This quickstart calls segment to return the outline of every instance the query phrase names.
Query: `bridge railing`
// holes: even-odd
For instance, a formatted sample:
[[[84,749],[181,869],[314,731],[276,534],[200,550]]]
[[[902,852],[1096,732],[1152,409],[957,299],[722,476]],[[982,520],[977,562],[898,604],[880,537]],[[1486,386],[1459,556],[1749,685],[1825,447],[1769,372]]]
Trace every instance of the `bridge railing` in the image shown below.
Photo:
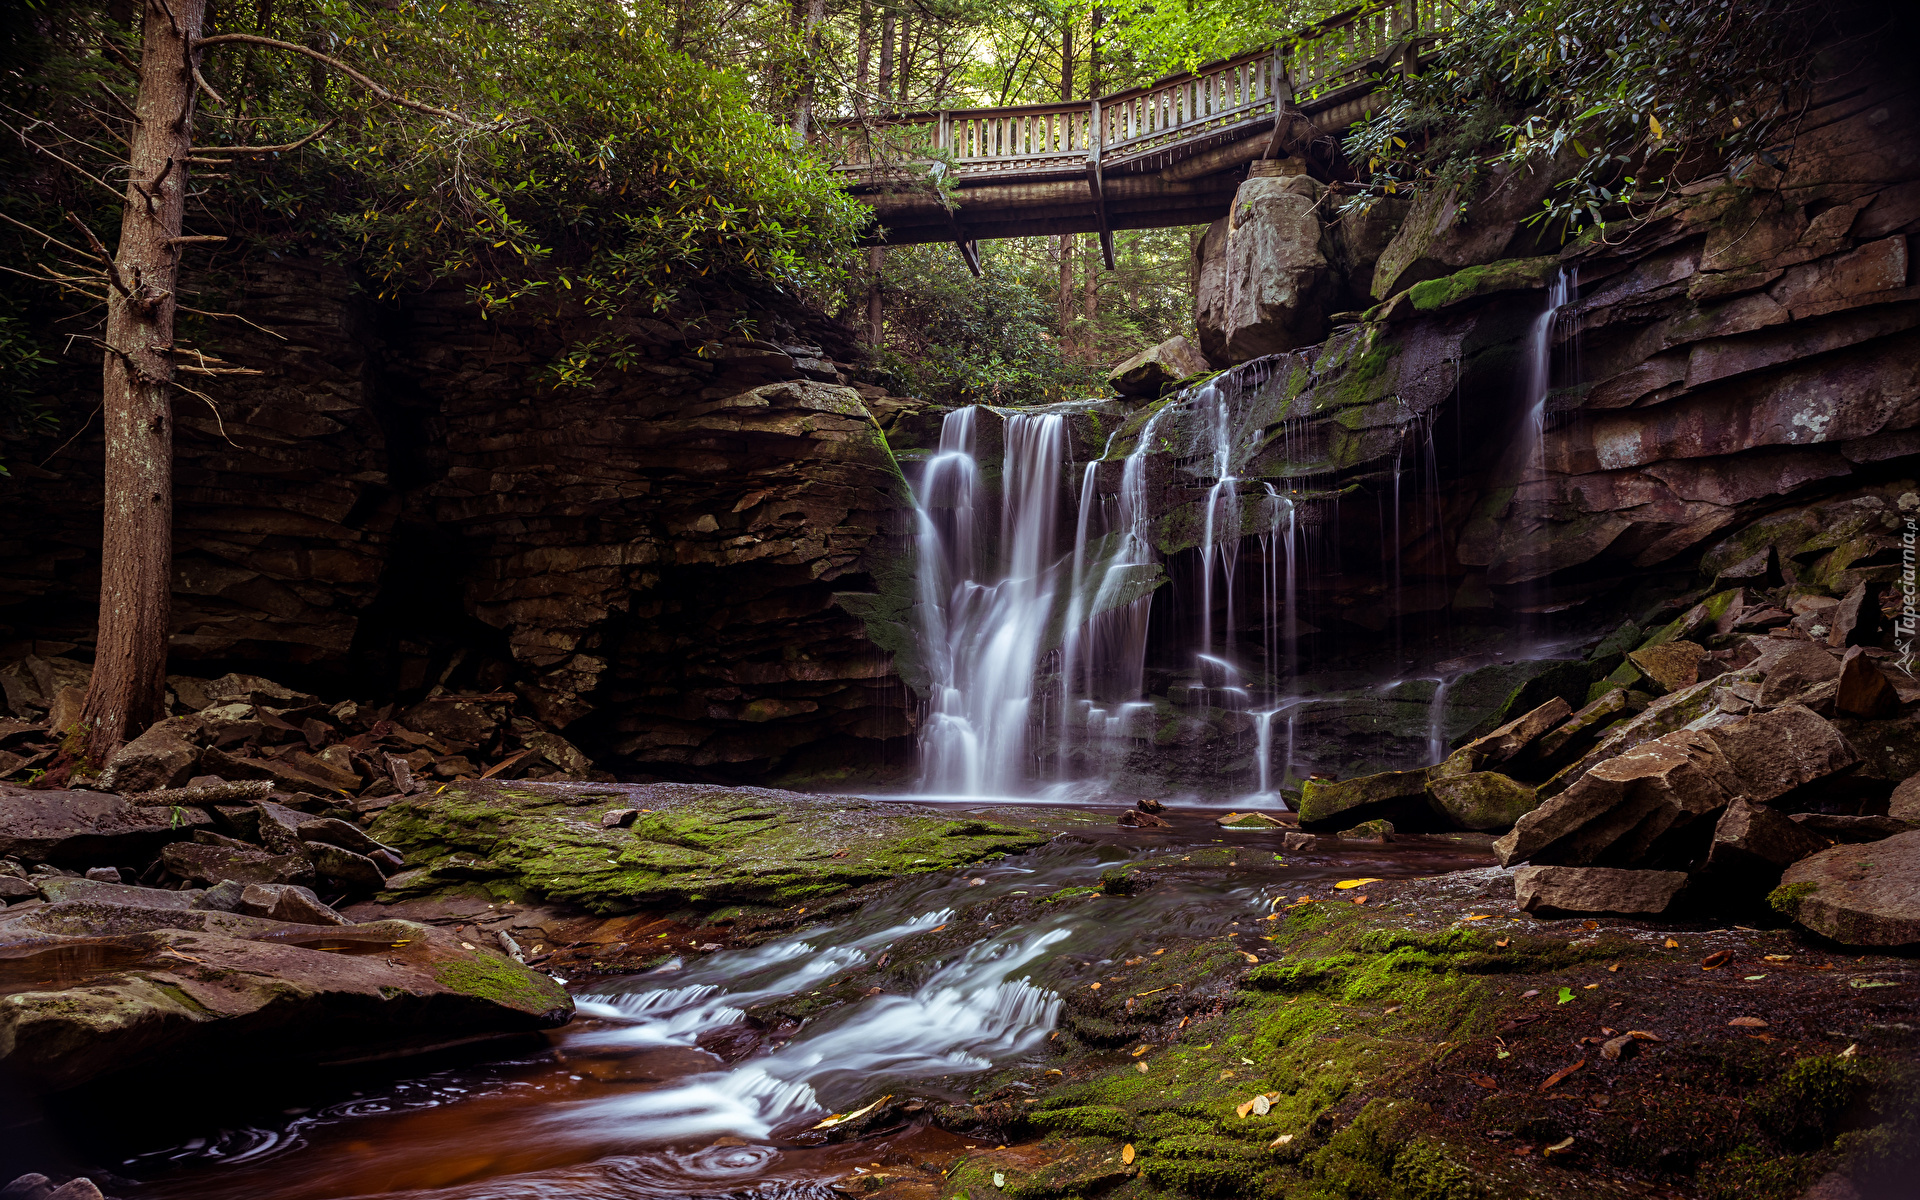
[[[846,171],[866,177],[939,157],[952,162],[956,174],[972,178],[1078,169],[1091,158],[1111,166],[1273,118],[1282,103],[1298,104],[1362,81],[1370,68],[1396,44],[1449,24],[1453,8],[1464,0],[1395,0],[1384,7],[1363,6],[1303,29],[1275,46],[1252,51],[1147,85],[1091,100],[1021,106],[917,112],[823,122],[814,135]]]

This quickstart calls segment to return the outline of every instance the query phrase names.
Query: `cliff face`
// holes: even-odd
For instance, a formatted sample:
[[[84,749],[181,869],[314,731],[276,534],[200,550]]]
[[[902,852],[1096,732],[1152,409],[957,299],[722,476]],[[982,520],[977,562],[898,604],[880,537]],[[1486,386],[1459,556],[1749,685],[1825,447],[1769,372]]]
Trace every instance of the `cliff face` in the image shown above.
[[[360,299],[347,275],[314,259],[280,259],[246,273],[244,314],[285,341],[253,329],[219,331],[228,359],[265,370],[265,377],[208,389],[209,400],[179,403],[174,670],[204,676],[238,669],[341,695],[417,694],[436,685],[482,693],[512,687],[534,715],[585,743],[602,765],[650,774],[763,773],[785,763],[816,770],[881,762],[909,727],[888,660],[834,596],[872,592],[872,575],[903,562],[904,484],[875,420],[828,355],[847,351],[836,326],[765,319],[766,339],[708,338],[660,321],[629,330],[645,347],[636,365],[589,389],[553,389],[536,372],[555,347],[540,329],[479,320],[461,295],[437,292],[388,310]],[[63,447],[16,454],[0,500],[15,538],[0,547],[10,654],[87,654],[98,578],[100,440],[91,430]],[[92,379],[76,371],[64,409],[81,415]]]

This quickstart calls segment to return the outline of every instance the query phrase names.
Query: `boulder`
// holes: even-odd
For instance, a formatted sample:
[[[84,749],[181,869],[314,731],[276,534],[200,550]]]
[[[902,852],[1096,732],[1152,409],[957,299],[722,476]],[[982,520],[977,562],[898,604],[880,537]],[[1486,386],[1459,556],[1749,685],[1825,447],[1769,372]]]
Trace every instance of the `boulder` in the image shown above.
[[[1683,728],[1717,710],[1721,696],[1727,690],[1759,679],[1757,672],[1741,671],[1702,681],[1680,691],[1655,699],[1637,714],[1610,727],[1592,748],[1540,787],[1543,796],[1553,795],[1572,785],[1596,764],[1613,758],[1629,750]]]
[[[1448,276],[1464,268],[1489,264],[1533,249],[1534,233],[1521,220],[1535,212],[1564,172],[1548,162],[1536,161],[1499,169],[1488,176],[1478,196],[1462,196],[1459,187],[1433,189],[1416,199],[1375,266],[1371,291],[1375,299],[1384,300],[1419,283]]]
[[[1133,828],[1170,828],[1170,823],[1155,815],[1131,809],[1122,813],[1117,821],[1118,826]]]
[[[1733,769],[1739,780],[1739,790],[1753,801],[1770,801],[1798,787],[1852,766],[1860,759],[1843,735],[1828,721],[1801,705],[1789,705],[1770,711],[1757,713],[1705,732]]]
[[[313,863],[315,873],[321,878],[345,890],[355,892],[380,890],[385,885],[385,874],[373,860],[366,856],[326,843],[310,841],[303,844],[304,848]]]
[[[92,954],[85,988],[13,991],[0,1009],[0,1069],[35,1086],[59,1090],[116,1076],[123,1080],[160,1080],[177,1093],[214,1074],[241,1084],[266,1061],[278,1072],[303,1071],[333,1061],[397,1057],[491,1035],[528,1033],[564,1024],[572,1015],[572,1001],[555,981],[489,950],[469,948],[454,932],[394,919],[349,927],[288,924],[223,913],[173,913],[133,909],[85,911],[85,905],[47,907],[4,922],[4,936],[32,933],[13,958],[23,978],[45,978],[78,954]],[[175,927],[131,918],[142,910],[183,923]],[[319,948],[358,944],[362,952],[339,953]]]
[[[1255,812],[1244,813],[1230,812],[1215,820],[1218,825],[1225,828],[1246,829],[1267,829],[1284,827],[1284,823],[1267,814]]]
[[[1505,831],[1539,803],[1535,789],[1496,772],[1474,772],[1466,774],[1435,779],[1429,786],[1429,794],[1436,809],[1451,827],[1484,832]]]
[[[1626,689],[1614,687],[1572,714],[1563,722],[1543,735],[1527,752],[1527,761],[1549,768],[1581,754],[1595,742],[1608,725],[1626,715],[1630,709]]]
[[[1314,849],[1319,839],[1313,834],[1297,832],[1290,832],[1283,835],[1282,842],[1283,851],[1292,852],[1304,851]]]
[[[1690,880],[1685,872],[1560,866],[1525,866],[1514,871],[1515,899],[1523,911],[1540,916],[1589,914],[1660,915],[1670,911]]]
[[[1629,653],[1627,657],[1644,676],[1658,686],[1658,691],[1664,694],[1679,691],[1699,681],[1701,661],[1707,657],[1707,649],[1691,641],[1673,641],[1661,645],[1642,648]]]
[[[0,792],[0,856],[61,866],[91,866],[104,862],[143,867],[165,844],[189,838],[195,830],[212,828],[213,818],[202,809],[182,806],[162,808],[134,806],[120,796],[79,790],[9,791]]]
[[[1718,820],[1701,873],[1715,882],[1753,893],[1755,897],[1773,887],[1786,866],[1827,848],[1827,841],[1772,808],[1735,797]]]
[[[0,875],[0,905],[8,904],[27,899],[40,897],[40,892],[35,883],[28,879],[9,875]]]
[[[1890,816],[1837,814],[1810,812],[1792,814],[1790,820],[1803,829],[1819,835],[1823,842],[1862,843],[1877,841],[1916,829],[1916,822]]]
[[[1525,861],[1559,865],[1620,864],[1658,864],[1666,859],[1692,861],[1708,833],[1703,821],[1715,817],[1741,790],[1739,778],[1712,739],[1697,731],[1680,729],[1594,766],[1571,787],[1518,819],[1513,830],[1493,844],[1503,866]]]
[[[58,876],[39,876],[35,881],[41,895],[51,903],[79,900],[153,908],[187,910],[201,894],[198,890],[178,891]]]
[[[1201,331],[1202,349],[1210,360],[1235,363],[1316,343],[1325,335],[1327,304],[1333,293],[1332,270],[1323,250],[1324,232],[1317,211],[1321,186],[1307,175],[1251,177],[1236,192],[1224,251],[1225,295],[1218,329]]]
[[[262,677],[235,673],[230,673],[217,679],[199,684],[200,695],[207,701],[205,707],[217,707],[235,704],[270,707],[283,710],[310,706],[318,703],[317,697],[290,689]]]
[[[397,855],[397,851],[371,837],[357,826],[336,818],[303,816],[296,830],[298,838],[305,842],[319,842],[338,847],[362,855],[370,856],[383,852]]]
[[[235,910],[242,913],[288,923],[314,925],[349,925],[353,923],[322,902],[312,890],[298,885],[284,884],[250,884],[243,889]]]
[[[1781,884],[1769,898],[1775,909],[1812,931],[1845,945],[1864,947],[1904,947],[1920,944],[1920,831],[1899,834],[1867,847],[1848,845],[1837,846],[1797,862],[1784,872]]]
[[[100,784],[103,788],[124,793],[139,793],[178,787],[192,777],[198,767],[202,752],[189,738],[178,720],[166,720],[155,724],[115,752],[101,776]]]
[[[1895,787],[1890,798],[1888,815],[1897,819],[1920,822],[1920,774],[1915,774],[1902,782]]]
[[[448,742],[472,746],[488,743],[500,732],[509,719],[512,693],[487,697],[459,696],[440,696],[427,699],[408,709],[397,718],[398,723],[411,730],[428,734]]]
[[[241,883],[309,883],[313,880],[314,862],[302,854],[275,855],[264,850],[240,849],[191,843],[177,843],[164,847],[160,860],[167,870],[182,878],[208,885],[230,880]]]
[[[1554,697],[1548,701],[1467,744],[1450,761],[1464,752],[1475,770],[1509,761],[1521,756],[1531,745],[1551,731],[1572,714],[1573,708],[1564,698]]]
[[[1156,398],[1172,388],[1178,381],[1211,369],[1207,359],[1183,335],[1176,336],[1137,354],[1113,369],[1107,376],[1108,382],[1121,397]]]
[[[1304,782],[1298,821],[1303,829],[1328,829],[1377,816],[1392,818],[1412,810],[1425,807],[1428,772],[1423,770],[1388,772],[1341,781],[1327,781],[1310,778]]]
[[[1887,622],[1881,607],[1882,583],[1859,583],[1835,606],[1824,614],[1824,621],[1829,627],[1827,642],[1832,647],[1863,646],[1878,646],[1887,632]]]
[[[1764,665],[1765,674],[1759,701],[1763,707],[1770,707],[1788,700],[1820,684],[1836,679],[1840,673],[1840,664],[1834,655],[1815,643],[1795,641],[1769,664]]]
[[[1841,662],[1834,702],[1835,709],[1853,716],[1870,719],[1892,716],[1898,709],[1900,702],[1897,692],[1872,659],[1866,655],[1862,647],[1856,645],[1847,650]]]

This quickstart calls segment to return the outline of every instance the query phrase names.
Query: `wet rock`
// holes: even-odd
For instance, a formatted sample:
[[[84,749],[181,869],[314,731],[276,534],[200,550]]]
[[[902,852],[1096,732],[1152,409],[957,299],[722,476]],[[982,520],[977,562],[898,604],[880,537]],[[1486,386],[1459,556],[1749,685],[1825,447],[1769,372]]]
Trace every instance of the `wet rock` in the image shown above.
[[[200,685],[200,690],[209,707],[242,704],[259,707],[268,706],[283,710],[307,707],[318,703],[317,697],[288,688],[264,677],[235,673],[230,673]]]
[[[164,844],[189,838],[195,830],[212,828],[213,818],[202,809],[182,806],[164,808],[136,807],[120,796],[86,791],[28,791],[0,790],[0,856],[59,865],[89,866],[109,861],[131,865],[147,862]]]
[[[195,897],[189,901],[188,907],[207,911],[238,912],[241,900],[249,886],[262,886],[246,884],[231,880],[225,880],[197,893],[184,893]]]
[[[353,923],[322,902],[312,890],[296,885],[274,885],[252,884],[243,889],[235,910],[245,914],[293,924],[324,925],[349,925]]]
[[[600,821],[602,828],[625,828],[630,827],[640,814],[640,810],[635,808],[612,809],[604,814]]]
[[[105,1200],[101,1189],[86,1177],[78,1177],[63,1184],[47,1195],[46,1200]]]
[[[1119,826],[1134,828],[1170,828],[1170,823],[1155,815],[1134,809],[1123,812],[1117,820]]]
[[[117,883],[121,882],[122,876],[119,868],[107,866],[109,867],[96,867],[87,869],[84,876],[86,879],[100,882]]]
[[[101,776],[100,783],[103,788],[124,793],[137,793],[177,787],[187,781],[198,768],[203,751],[184,735],[177,721],[168,720],[157,723],[123,746],[113,755]]]
[[[325,842],[304,842],[304,848],[313,864],[314,872],[322,879],[350,892],[376,892],[385,886],[385,876],[376,863],[365,856]]]
[[[1513,830],[1493,844],[1503,866],[1526,861],[1558,865],[1655,864],[1663,858],[1692,857],[1688,843],[1706,841],[1705,819],[1714,818],[1742,789],[1739,777],[1707,734],[1681,729],[1595,765],[1571,787],[1518,819]]]
[[[1539,739],[1543,737],[1568,718],[1573,712],[1572,706],[1563,698],[1555,697],[1469,743],[1449,759],[1450,763],[1462,760],[1471,762],[1473,771],[1510,761],[1522,755]]]
[[[1313,834],[1298,832],[1289,832],[1283,836],[1282,843],[1283,850],[1290,852],[1298,852],[1314,849],[1319,839]]]
[[[1515,900],[1524,911],[1541,916],[1585,914],[1660,915],[1670,911],[1690,880],[1685,872],[1560,866],[1525,866],[1514,871]]]
[[[264,799],[272,793],[272,782],[263,780],[231,782],[191,783],[187,786],[128,795],[129,802],[141,806],[197,805],[204,806],[231,804]]]
[[[1550,768],[1582,753],[1594,744],[1608,725],[1626,715],[1630,708],[1625,689],[1614,687],[1572,714],[1562,723],[1541,736],[1528,752],[1528,761]]]
[[[1676,731],[1717,710],[1720,696],[1725,690],[1760,678],[1759,673],[1743,671],[1703,681],[1683,690],[1652,700],[1644,710],[1606,730],[1594,747],[1541,786],[1542,796],[1550,796],[1567,788],[1581,778],[1596,764],[1616,757],[1634,748]]]
[[[1425,807],[1428,771],[1422,770],[1388,772],[1342,781],[1307,779],[1304,784],[1299,812],[1300,825],[1304,830],[1331,829],[1340,823],[1380,816],[1390,819]]]
[[[1901,702],[1894,688],[1861,646],[1856,645],[1848,649],[1842,660],[1833,706],[1841,712],[1863,718],[1872,719],[1890,716],[1898,710]]]
[[[991,854],[1025,851],[1050,840],[1051,834],[904,804],[760,789],[687,784],[622,785],[594,793],[583,806],[578,786],[474,781],[450,785],[444,792],[401,798],[382,812],[368,832],[419,865],[388,883],[396,894],[418,896],[498,882],[609,914],[697,898],[706,903],[799,903],[866,883],[976,862]],[[650,809],[628,830],[603,830],[598,821],[605,802]],[[844,857],[823,853],[823,846],[846,850]]]
[[[1827,848],[1827,842],[1772,808],[1735,797],[1718,821],[1701,873],[1716,884],[1737,888],[1741,894],[1735,897],[1714,896],[1715,900],[1755,898],[1775,885],[1786,866]]]
[[[1166,805],[1158,799],[1150,798],[1143,798],[1135,802],[1135,807],[1142,812],[1158,814],[1165,811]]]
[[[201,894],[197,891],[177,891],[98,881],[84,878],[42,877],[36,880],[40,892],[49,902],[56,903],[72,900],[88,900],[97,902],[183,910],[191,907],[193,900]]]
[[[1669,693],[1679,691],[1699,681],[1701,662],[1708,656],[1705,648],[1691,641],[1675,641],[1634,651],[1626,656],[1647,679],[1658,685],[1659,693]]]
[[[178,843],[165,847],[160,860],[167,870],[182,878],[209,885],[229,880],[242,883],[311,883],[314,874],[312,860],[301,854],[276,855],[264,850],[227,848],[190,843]]]
[[[1242,829],[1277,828],[1284,828],[1284,823],[1267,814],[1255,812],[1244,813],[1230,812],[1217,819],[1216,823],[1222,827]]]
[[[97,952],[85,989],[15,992],[0,1009],[0,1064],[31,1084],[58,1090],[111,1076],[166,1077],[172,1087],[188,1086],[209,1074],[254,1071],[267,1060],[279,1071],[302,1070],[327,1061],[395,1056],[484,1035],[529,1032],[562,1024],[571,1016],[572,1002],[556,982],[488,950],[467,950],[453,932],[394,919],[348,927],[297,925],[217,912],[168,912],[61,905],[6,920],[7,929],[38,928],[43,934],[17,961],[29,970],[40,955],[50,964],[71,956],[73,942],[99,947],[103,935],[117,940]],[[336,953],[317,948],[357,944],[360,952]],[[178,927],[134,919],[142,911]]]
[[[1801,705],[1790,705],[1768,712],[1761,712],[1705,732],[1738,776],[1741,791],[1751,800],[1766,802],[1803,785],[1853,766],[1860,759],[1844,736],[1828,721]]]
[[[1888,815],[1897,819],[1920,822],[1920,773],[1908,778],[1896,786],[1890,798]]]
[[[1183,336],[1177,336],[1141,352],[1113,369],[1107,376],[1107,381],[1119,395],[1130,397],[1156,398],[1182,379],[1208,371],[1211,367],[1206,358]]]
[[[1915,829],[1919,823],[1890,816],[1835,814],[1809,812],[1792,814],[1790,820],[1801,828],[1818,835],[1824,840],[1846,843],[1862,843],[1880,840]]]
[[[1497,772],[1474,772],[1468,774],[1436,779],[1429,785],[1429,794],[1437,810],[1451,827],[1486,832],[1506,832],[1522,816],[1533,809],[1539,802],[1534,788]]]
[[[1397,829],[1392,822],[1377,818],[1338,832],[1336,836],[1344,840],[1365,841],[1384,843],[1392,841]]]
[[[1764,708],[1787,701],[1813,687],[1837,678],[1840,673],[1840,664],[1833,654],[1812,642],[1794,642],[1765,668],[1765,674],[1759,701]]]
[[[396,851],[373,838],[357,826],[336,818],[305,816],[298,824],[296,832],[299,839],[306,843],[320,842],[366,856],[382,853],[398,856]]]
[[[1881,606],[1882,583],[1861,582],[1854,587],[1825,617],[1828,627],[1827,644],[1833,647],[1862,646],[1878,646],[1885,636],[1888,625]]]
[[[35,883],[27,879],[9,875],[0,875],[0,904],[10,904],[16,901],[37,897],[41,894]]]
[[[1843,845],[1819,853],[1788,867],[1770,901],[1776,909],[1812,931],[1846,945],[1866,947],[1910,946],[1920,942],[1920,831],[1899,834],[1867,847]]]

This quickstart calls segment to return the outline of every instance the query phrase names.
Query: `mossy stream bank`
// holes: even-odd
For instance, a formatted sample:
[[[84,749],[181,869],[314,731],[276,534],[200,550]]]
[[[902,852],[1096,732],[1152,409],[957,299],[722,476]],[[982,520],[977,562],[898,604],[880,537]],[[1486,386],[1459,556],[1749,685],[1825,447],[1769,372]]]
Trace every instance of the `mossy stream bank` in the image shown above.
[[[410,1199],[871,1196],[894,1200],[1198,1196],[1437,1200],[1580,1196],[1794,1197],[1835,1169],[1858,1168],[1863,1184],[1900,1167],[1920,976],[1906,959],[1845,957],[1791,932],[1703,924],[1533,919],[1513,907],[1511,882],[1474,834],[1373,843],[1325,839],[1308,851],[1284,852],[1281,831],[1222,831],[1208,814],[1172,811],[1170,830],[1118,829],[1107,812],[998,809],[938,816],[1014,828],[1025,810],[1038,848],[781,904],[660,906],[614,920],[667,922],[622,960],[650,965],[642,974],[580,974],[580,1016],[544,1055],[468,1067],[353,1097],[317,1097],[303,1116],[254,1117],[253,1135],[277,1148],[237,1163],[179,1141],[147,1147],[141,1196],[289,1200],[400,1195]],[[232,1145],[234,1129],[201,1144]]]

